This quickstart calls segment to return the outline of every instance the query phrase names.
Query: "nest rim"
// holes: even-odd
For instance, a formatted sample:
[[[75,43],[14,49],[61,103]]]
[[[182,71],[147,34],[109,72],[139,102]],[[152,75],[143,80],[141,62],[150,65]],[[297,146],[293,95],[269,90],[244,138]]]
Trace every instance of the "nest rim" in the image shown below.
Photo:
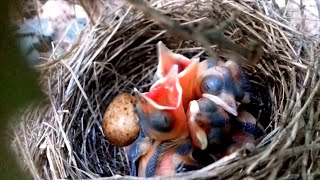
[[[111,146],[104,138],[101,123],[104,111],[111,100],[120,92],[132,92],[134,86],[140,87],[141,92],[150,86],[156,63],[155,53],[156,43],[160,40],[176,52],[185,55],[207,57],[200,46],[190,41],[178,41],[170,34],[165,32],[151,20],[140,13],[125,6],[125,11],[120,19],[109,26],[95,26],[88,30],[81,39],[82,45],[75,48],[62,59],[55,60],[38,66],[41,75],[45,77],[55,77],[51,80],[44,78],[41,82],[48,97],[41,105],[32,106],[23,112],[22,120],[16,133],[13,144],[19,157],[27,162],[23,167],[29,169],[34,178],[91,178],[104,177],[109,168],[109,175],[121,174],[123,178],[133,178],[120,172],[128,172],[129,163],[123,149]],[[302,35],[287,25],[270,18],[261,12],[255,17],[247,14],[252,10],[249,3],[228,2],[216,7],[215,11],[224,10],[220,15],[209,16],[219,20],[231,15],[225,9],[235,8],[237,3],[241,8],[236,9],[246,16],[240,18],[240,23],[226,34],[236,42],[245,43],[253,37],[263,44],[264,50],[264,55],[260,63],[254,68],[246,67],[247,75],[258,78],[252,80],[259,85],[264,82],[272,103],[268,134],[260,144],[261,152],[243,157],[244,154],[237,152],[200,170],[175,175],[170,178],[186,178],[190,179],[215,177],[224,178],[229,177],[239,178],[248,176],[262,178],[265,174],[276,177],[279,173],[283,177],[291,175],[281,171],[281,162],[294,162],[303,159],[295,157],[291,151],[295,150],[299,154],[310,154],[310,149],[319,154],[319,141],[308,136],[309,144],[304,146],[298,139],[298,132],[304,132],[306,137],[311,134],[300,130],[305,127],[299,119],[308,116],[304,113],[309,112],[309,121],[316,123],[320,105],[314,99],[318,99],[319,79],[319,64],[315,59],[320,53],[318,49],[301,55],[301,61],[291,61],[296,59],[294,46],[289,41]],[[169,12],[175,19],[182,18],[183,10],[183,6],[191,7],[197,1],[190,1],[188,6],[180,1],[175,4],[163,4],[155,0],[153,5],[165,12]],[[277,37],[269,35],[267,29],[262,30],[253,26],[258,22],[277,32]],[[307,47],[316,49],[314,41],[306,38]],[[250,35],[246,38],[236,37],[237,31]],[[213,2],[209,8],[198,5],[208,11],[220,2]],[[237,172],[240,166],[244,166],[245,173]],[[99,142],[94,142],[93,135],[100,136]],[[267,166],[259,172],[255,170],[263,165]],[[296,170],[299,165],[295,163],[291,171]],[[200,12],[196,12],[189,17],[195,17]],[[264,24],[262,18],[271,20]],[[273,165],[265,162],[272,159]],[[71,115],[79,111],[81,115]],[[81,142],[80,134],[85,137]],[[120,69],[128,65],[129,69]],[[101,161],[106,161],[104,168]],[[111,156],[115,162],[108,160]],[[260,41],[269,38],[268,42]],[[48,136],[43,132],[51,132]],[[304,89],[308,86],[314,89]],[[88,78],[85,74],[92,74]],[[54,147],[61,147],[59,151]],[[276,154],[284,159],[279,159]],[[279,45],[283,45],[278,51]],[[99,144],[102,148],[96,148]]]

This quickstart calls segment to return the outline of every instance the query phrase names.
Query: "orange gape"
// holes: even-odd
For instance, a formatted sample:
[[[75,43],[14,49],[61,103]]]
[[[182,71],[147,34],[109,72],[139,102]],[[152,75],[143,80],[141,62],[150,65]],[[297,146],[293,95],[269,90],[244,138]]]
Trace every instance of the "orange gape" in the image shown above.
[[[154,84],[150,88],[149,92],[143,94],[145,95],[145,96],[154,102],[154,104],[158,105],[159,108],[163,106],[163,109],[174,109],[179,107],[181,103],[181,99],[182,93],[181,85],[179,84],[178,75],[178,69],[177,65],[173,65],[170,70],[166,75],[164,78],[160,79]]]
[[[179,82],[178,75],[178,66],[174,65],[166,76],[166,77],[160,79],[150,88],[149,92],[144,93],[140,93],[136,90],[135,90],[138,97],[138,101],[136,107],[139,120],[141,128],[142,128],[147,136],[153,139],[162,141],[169,140],[177,138],[186,138],[189,132],[188,125],[184,109],[182,105],[182,90]]]
[[[197,94],[196,93],[196,87],[195,87],[198,70],[198,63],[197,61],[193,61],[186,69],[179,74],[179,78],[180,84],[183,90],[182,95],[182,100],[184,109],[186,110],[188,106],[190,101],[198,98]]]
[[[196,90],[195,85],[199,67],[199,59],[197,59],[191,60],[182,55],[171,52],[161,41],[158,44],[158,65],[157,70],[155,75],[156,79],[165,77],[169,71],[174,65],[178,65],[178,74],[179,82],[181,86],[182,90],[182,102],[184,109],[188,109],[187,108],[190,101],[197,98]]]
[[[244,102],[248,102],[248,96],[245,96],[243,91],[240,86],[241,86],[240,78],[239,77],[242,72],[241,67],[235,63],[231,61],[224,63],[220,61],[216,62],[213,60],[205,60],[199,63],[199,59],[195,59],[191,60],[180,54],[173,53],[160,41],[158,44],[158,64],[156,74],[155,73],[156,79],[165,77],[169,71],[174,65],[178,65],[178,72],[179,82],[182,88],[182,102],[185,112],[188,108],[190,101],[199,99],[204,95],[214,101],[220,106],[228,112],[236,116],[237,114],[237,107],[236,100]]]
[[[149,92],[141,93],[134,89],[137,96],[137,101],[136,108],[139,119],[139,123],[144,134],[148,137],[154,140],[152,145],[147,150],[145,154],[140,154],[138,170],[138,175],[141,176],[168,175],[173,175],[176,171],[177,166],[186,163],[191,163],[191,155],[179,154],[176,149],[182,144],[180,143],[185,143],[189,135],[189,128],[184,109],[182,105],[182,90],[178,75],[178,65],[174,65],[166,76],[160,79],[150,88]]]
[[[251,114],[238,108],[238,104],[243,103],[249,103],[251,99],[250,94],[245,91],[244,73],[239,65],[232,61],[223,62],[221,61],[206,60],[199,63],[199,59],[191,60],[182,55],[171,52],[162,42],[158,42],[158,67],[154,78],[156,81],[146,93],[141,93],[136,89],[134,90],[137,98],[136,111],[139,121],[140,128],[144,138],[151,138],[150,147],[144,149],[143,146],[136,143],[131,150],[133,161],[138,161],[138,175],[143,177],[160,176],[168,176],[200,165],[192,158],[192,153],[196,148],[207,151],[218,146],[224,146],[213,153],[224,154],[232,152],[239,147],[242,147],[246,142],[250,142],[264,134],[261,126],[255,126],[256,120]],[[186,146],[185,141],[189,141],[190,146]]]

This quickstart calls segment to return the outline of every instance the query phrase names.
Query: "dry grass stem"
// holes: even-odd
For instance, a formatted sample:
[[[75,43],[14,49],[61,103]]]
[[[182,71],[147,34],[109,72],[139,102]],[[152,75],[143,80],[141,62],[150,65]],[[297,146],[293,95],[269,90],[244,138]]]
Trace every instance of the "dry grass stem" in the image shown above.
[[[156,43],[162,41],[171,49],[188,57],[198,57],[202,60],[212,56],[225,60],[229,58],[252,58],[257,44],[250,45],[249,41],[258,43],[263,51],[263,56],[257,56],[260,62],[254,67],[245,64],[245,71],[252,85],[252,91],[261,101],[259,112],[252,114],[257,117],[268,133],[259,143],[252,147],[246,147],[223,158],[200,170],[177,174],[172,177],[160,177],[164,179],[263,179],[267,177],[271,179],[316,179],[320,177],[320,165],[319,161],[320,149],[319,121],[320,109],[320,48],[318,39],[308,36],[303,30],[303,19],[299,28],[294,27],[287,18],[283,16],[284,12],[276,7],[272,2],[260,0],[255,1],[195,0],[150,0],[146,3],[140,0],[128,0],[129,4],[121,0],[122,6],[112,9],[112,14],[118,14],[118,18],[114,17],[106,24],[103,19],[108,19],[104,13],[97,16],[92,12],[92,23],[71,50],[57,59],[51,58],[36,66],[41,86],[47,97],[41,103],[31,105],[16,116],[20,121],[14,127],[12,146],[24,170],[28,171],[36,179],[84,179],[88,178],[109,179],[142,179],[128,176],[130,168],[124,149],[115,147],[105,139],[101,125],[103,114],[110,101],[120,92],[131,92],[135,86],[141,91],[145,91],[150,87],[157,63]],[[97,0],[97,4],[113,7],[105,0]],[[89,12],[95,8],[89,7],[85,10]],[[178,32],[183,38],[177,37]],[[86,1],[81,1],[84,6]]]

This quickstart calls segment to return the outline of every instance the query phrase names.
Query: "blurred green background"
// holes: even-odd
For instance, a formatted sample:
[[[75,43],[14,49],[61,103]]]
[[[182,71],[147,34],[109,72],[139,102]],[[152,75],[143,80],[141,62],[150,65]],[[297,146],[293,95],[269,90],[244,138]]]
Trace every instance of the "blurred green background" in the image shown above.
[[[10,148],[11,139],[14,134],[10,131],[8,123],[15,123],[11,117],[27,104],[38,99],[41,95],[36,78],[36,72],[29,67],[27,63],[18,51],[13,34],[13,29],[10,29],[9,24],[9,11],[10,3],[18,4],[19,0],[1,0],[0,5],[1,9],[0,14],[0,36],[1,41],[0,46],[0,86],[0,108],[1,142],[3,143],[0,147],[0,179],[29,179],[24,171],[24,175],[17,163],[16,158]],[[20,119],[13,119],[17,121]]]

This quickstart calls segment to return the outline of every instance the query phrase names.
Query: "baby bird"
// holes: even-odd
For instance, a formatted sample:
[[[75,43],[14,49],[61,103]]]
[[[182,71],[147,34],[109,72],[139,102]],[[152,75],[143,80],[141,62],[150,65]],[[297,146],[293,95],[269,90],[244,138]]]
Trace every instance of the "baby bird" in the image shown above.
[[[160,41],[157,45],[158,49],[158,64],[156,72],[153,80],[157,80],[162,78],[166,76],[173,66],[176,65],[178,68],[178,76],[179,82],[183,91],[182,94],[182,103],[184,108],[186,109],[190,101],[197,98],[196,96],[195,87],[193,86],[196,80],[196,75],[198,71],[199,59],[189,59],[184,56],[183,55],[174,53],[171,51]]]
[[[191,101],[189,108],[187,112],[187,117],[189,125],[190,133],[194,146],[212,154],[217,157],[221,156],[217,154],[226,154],[226,151],[231,152],[249,142],[252,142],[265,134],[263,128],[252,115],[248,112],[240,109],[237,116],[235,117],[231,115],[209,98],[200,98],[200,99]]]
[[[188,124],[183,106],[182,105],[182,90],[178,78],[178,66],[174,65],[170,71],[165,77],[160,79],[150,88],[149,92],[141,93],[135,89],[135,94],[137,98],[136,111],[139,121],[140,128],[143,130],[146,136],[155,140],[163,141],[168,140],[187,137],[189,135]]]
[[[195,146],[203,150],[207,148],[209,144],[222,144],[226,136],[230,131],[230,121],[231,119],[229,114],[222,108],[215,103],[215,102],[208,98],[199,98],[201,99],[191,101],[187,113],[187,117],[190,131],[190,135]]]
[[[141,93],[135,89],[134,91],[137,100],[136,107],[136,112],[138,116],[141,129],[140,134],[136,141],[129,147],[128,154],[131,164],[131,175],[136,175],[144,177],[149,177],[161,175],[173,175],[174,173],[186,171],[192,169],[198,169],[200,165],[192,158],[193,146],[191,140],[189,140],[189,128],[184,109],[182,106],[182,91],[178,75],[178,66],[174,64],[170,71],[162,78],[157,80],[155,84],[150,88],[149,92]]]

